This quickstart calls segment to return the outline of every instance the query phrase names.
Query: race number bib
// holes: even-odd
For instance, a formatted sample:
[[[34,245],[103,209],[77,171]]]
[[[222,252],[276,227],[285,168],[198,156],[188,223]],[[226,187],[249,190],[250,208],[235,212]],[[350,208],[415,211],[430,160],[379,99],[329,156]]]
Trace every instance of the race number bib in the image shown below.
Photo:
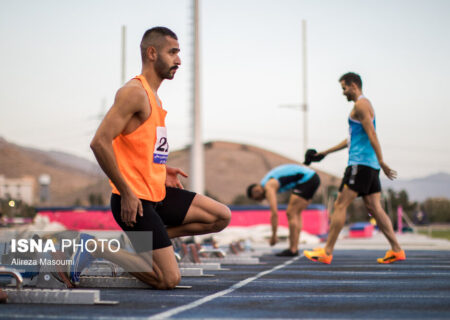
[[[157,127],[157,137],[155,145],[154,153],[153,154],[153,162],[159,164],[165,164],[167,161],[168,156],[169,152],[169,146],[167,138],[167,132],[166,127]]]

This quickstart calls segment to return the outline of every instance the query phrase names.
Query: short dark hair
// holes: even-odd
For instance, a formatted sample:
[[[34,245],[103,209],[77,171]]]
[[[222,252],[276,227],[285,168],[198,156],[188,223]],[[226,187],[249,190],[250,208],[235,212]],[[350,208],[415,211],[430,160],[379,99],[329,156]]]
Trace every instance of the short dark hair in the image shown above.
[[[355,83],[359,89],[362,89],[362,81],[360,75],[353,72],[348,72],[340,77],[339,82],[344,81],[346,85],[350,85],[351,83]]]
[[[257,186],[257,184],[255,183],[252,184],[247,187],[247,197],[252,199],[252,192],[253,188]]]
[[[148,47],[152,46],[156,46],[160,45],[160,39],[163,37],[168,36],[176,40],[178,40],[177,36],[176,35],[173,31],[168,28],[160,26],[158,26],[147,30],[144,34],[143,36],[140,44],[141,56],[143,62],[145,61],[146,53]]]

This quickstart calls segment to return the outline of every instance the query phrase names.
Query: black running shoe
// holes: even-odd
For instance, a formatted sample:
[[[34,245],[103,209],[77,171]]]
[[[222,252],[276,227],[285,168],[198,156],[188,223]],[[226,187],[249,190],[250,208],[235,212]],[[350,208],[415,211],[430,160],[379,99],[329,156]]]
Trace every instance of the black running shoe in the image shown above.
[[[291,257],[298,256],[298,251],[294,252],[293,252],[289,249],[285,249],[287,250],[284,250],[276,254],[276,256],[283,257]]]

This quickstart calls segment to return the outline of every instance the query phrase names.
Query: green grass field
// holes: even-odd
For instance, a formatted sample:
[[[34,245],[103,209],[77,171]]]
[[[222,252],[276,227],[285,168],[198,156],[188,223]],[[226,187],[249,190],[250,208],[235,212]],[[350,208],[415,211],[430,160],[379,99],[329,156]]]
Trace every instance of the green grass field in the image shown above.
[[[432,225],[431,227],[431,237],[436,238],[441,238],[445,239],[450,240],[450,227],[444,228],[440,227],[438,228],[434,228]],[[424,228],[418,231],[420,232],[418,233],[426,235],[430,235],[428,228]]]

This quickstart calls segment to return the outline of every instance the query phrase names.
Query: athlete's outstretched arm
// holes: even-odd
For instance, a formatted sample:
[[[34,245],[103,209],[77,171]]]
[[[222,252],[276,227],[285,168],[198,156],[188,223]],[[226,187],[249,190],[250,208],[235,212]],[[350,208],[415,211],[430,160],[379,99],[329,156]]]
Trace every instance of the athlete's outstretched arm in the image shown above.
[[[355,116],[361,123],[365,131],[374,150],[377,157],[379,163],[383,171],[387,177],[391,180],[395,179],[397,175],[396,171],[391,169],[383,160],[383,158],[380,144],[375,130],[370,112],[370,105],[368,101],[364,99],[355,102]]]
[[[123,132],[133,116],[142,112],[148,104],[146,106],[146,100],[145,92],[137,87],[128,86],[120,88],[116,95],[114,103],[102,121],[90,145],[101,168],[114,184],[120,193],[122,198],[121,205],[121,219],[128,225],[132,225],[136,220],[136,213],[142,214],[142,205],[125,180],[118,167],[113,148],[112,143],[114,139]]]
[[[264,190],[265,188],[265,195],[267,200],[268,200],[271,213],[271,218],[272,236],[270,240],[270,245],[274,246],[277,242],[278,215],[278,210],[276,193],[278,188],[278,182],[274,179],[270,179],[266,184]]]
[[[344,140],[338,144],[334,146],[333,147],[321,152],[318,153],[321,154],[325,156],[331,153],[347,148],[348,144],[348,142],[346,138],[345,140]]]

